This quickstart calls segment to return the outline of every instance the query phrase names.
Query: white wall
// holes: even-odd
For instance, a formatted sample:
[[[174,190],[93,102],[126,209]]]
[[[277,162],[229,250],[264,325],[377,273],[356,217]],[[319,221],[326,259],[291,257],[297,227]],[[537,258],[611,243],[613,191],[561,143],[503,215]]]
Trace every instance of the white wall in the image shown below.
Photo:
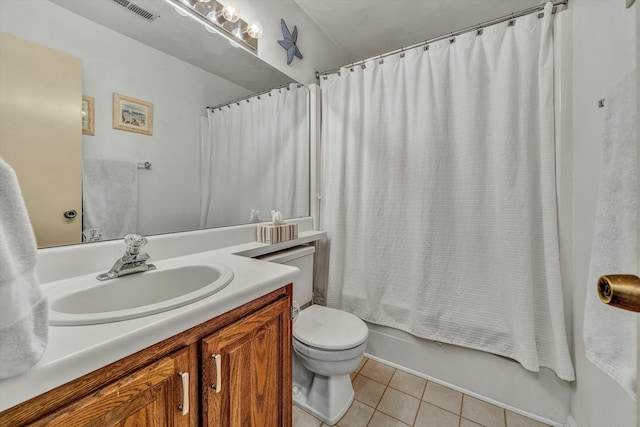
[[[315,71],[323,71],[345,65],[349,62],[348,57],[344,51],[336,45],[298,5],[294,0],[234,0],[240,9],[242,18],[247,21],[258,20],[263,26],[265,32],[259,40],[258,56],[269,64],[298,81],[306,85],[317,82],[315,75]],[[295,25],[298,29],[298,37],[297,44],[303,56],[302,60],[295,58],[290,65],[286,64],[286,51],[276,42],[283,39],[280,23],[281,17],[285,20],[289,30],[293,31]]]
[[[95,98],[95,136],[83,136],[83,156],[153,163],[151,170],[139,170],[139,208],[138,233],[153,234],[162,232],[197,229],[199,225],[199,183],[200,117],[204,115],[206,105],[213,105],[248,94],[247,90],[215,75],[165,54],[66,10],[46,0],[2,0],[0,7],[0,30],[20,37],[83,58],[83,93]],[[149,136],[112,129],[112,96],[114,92],[154,103],[153,135]]]
[[[602,109],[597,108],[597,101],[606,96],[608,92],[636,63],[637,48],[635,24],[635,10],[626,10],[624,0],[571,0],[570,5],[573,11],[573,169],[573,287],[573,343],[577,381],[572,385],[571,404],[571,413],[578,427],[635,427],[635,402],[623,391],[621,387],[586,359],[583,338],[583,323],[586,289],[596,284],[587,282],[597,199],[597,193],[600,165]],[[638,2],[632,7],[638,9]]]

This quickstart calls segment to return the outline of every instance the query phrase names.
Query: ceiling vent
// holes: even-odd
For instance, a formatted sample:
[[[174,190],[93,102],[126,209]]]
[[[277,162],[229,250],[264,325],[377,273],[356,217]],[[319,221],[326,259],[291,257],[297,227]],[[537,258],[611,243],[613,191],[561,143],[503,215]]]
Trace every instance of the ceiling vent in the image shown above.
[[[147,21],[152,22],[160,16],[155,14],[140,6],[128,0],[111,0],[112,2],[117,4],[123,8],[124,8],[130,12],[135,14]]]

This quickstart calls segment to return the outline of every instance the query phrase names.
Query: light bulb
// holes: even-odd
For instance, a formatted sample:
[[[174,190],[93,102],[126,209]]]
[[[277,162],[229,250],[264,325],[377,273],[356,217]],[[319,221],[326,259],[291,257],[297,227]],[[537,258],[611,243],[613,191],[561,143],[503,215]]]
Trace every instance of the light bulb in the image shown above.
[[[236,27],[231,33],[233,36],[241,40],[244,40],[243,33],[239,27]]]
[[[263,34],[263,28],[261,24],[257,21],[253,22],[247,26],[246,31],[247,35],[252,38],[257,39]]]
[[[240,10],[233,2],[229,2],[225,4],[220,13],[222,17],[226,21],[234,23],[238,21],[240,17]]]
[[[208,3],[212,0],[198,0],[199,3]]]

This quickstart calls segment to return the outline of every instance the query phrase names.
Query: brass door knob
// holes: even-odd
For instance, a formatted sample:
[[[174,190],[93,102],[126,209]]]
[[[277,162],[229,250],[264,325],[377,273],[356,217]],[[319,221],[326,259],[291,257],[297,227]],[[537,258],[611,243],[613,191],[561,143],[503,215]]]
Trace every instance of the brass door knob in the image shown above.
[[[597,284],[598,294],[602,302],[608,305],[634,312],[640,312],[640,278],[634,275],[606,275],[599,278]]]

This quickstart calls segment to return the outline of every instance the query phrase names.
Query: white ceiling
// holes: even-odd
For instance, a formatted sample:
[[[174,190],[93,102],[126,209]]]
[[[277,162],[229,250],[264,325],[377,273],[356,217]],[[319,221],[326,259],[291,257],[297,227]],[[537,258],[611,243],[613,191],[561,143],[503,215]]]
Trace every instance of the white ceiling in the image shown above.
[[[541,4],[545,0],[294,0],[303,9],[348,56],[351,62],[371,57],[436,37]]]

